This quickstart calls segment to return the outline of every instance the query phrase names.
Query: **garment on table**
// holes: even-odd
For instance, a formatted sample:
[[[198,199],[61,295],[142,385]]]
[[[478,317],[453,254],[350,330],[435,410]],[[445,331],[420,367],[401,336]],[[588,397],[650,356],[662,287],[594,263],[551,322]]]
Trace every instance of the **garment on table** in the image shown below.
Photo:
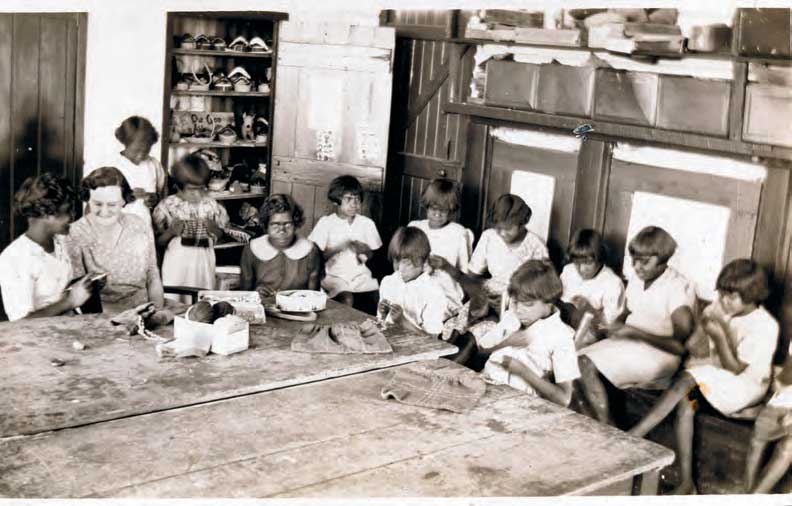
[[[108,273],[105,285],[99,294],[104,312],[114,313],[138,306],[150,300],[148,288],[151,284],[160,282],[153,233],[151,227],[136,215],[120,214],[118,223],[122,229],[115,243],[107,243],[101,240],[100,231],[86,216],[71,225],[67,243],[75,277],[80,277],[87,273]]]
[[[745,315],[729,317],[725,317],[729,327],[731,336],[730,348],[736,352],[736,358],[747,366],[741,373],[735,374],[723,367],[714,343],[709,338],[709,356],[687,364],[687,372],[695,378],[701,392],[711,405],[725,415],[729,415],[761,401],[767,392],[770,381],[773,355],[777,345],[779,330],[778,322],[761,306]],[[717,300],[704,310],[704,318],[714,312],[725,314]]]
[[[580,354],[588,357],[605,377],[618,388],[638,387],[649,388],[666,388],[681,364],[681,357],[662,350],[643,341],[629,338],[613,336],[607,338],[581,350]],[[629,280],[626,291],[626,304],[631,314],[626,318],[626,324],[647,332],[673,339],[673,326],[671,316],[674,311],[683,306],[695,309],[696,297],[692,282],[668,266],[665,271],[646,289],[643,280],[635,278]]]
[[[157,193],[159,188],[164,188],[166,175],[161,163],[156,158],[149,156],[137,165],[136,165],[125,156],[119,152],[107,165],[115,167],[123,174],[131,188],[141,188],[148,193]],[[151,225],[151,213],[143,199],[136,199],[135,201],[125,206],[123,210],[126,213],[134,214],[142,218],[146,224]]]
[[[574,343],[574,330],[563,322],[560,317],[560,312],[556,310],[552,315],[535,322],[529,327],[512,332],[508,337],[496,346],[483,371],[485,379],[496,384],[507,384],[519,390],[535,394],[535,389],[521,377],[515,374],[510,374],[502,365],[505,356],[520,363],[542,378],[558,383],[572,381],[580,377],[577,355]]]
[[[316,244],[320,250],[334,249],[348,241],[356,241],[366,244],[372,251],[380,248],[382,243],[374,221],[364,215],[356,215],[351,223],[334,213],[320,218],[307,238]],[[377,290],[378,284],[371,272],[355,251],[351,248],[345,248],[327,261],[325,277],[322,281],[322,286],[331,298],[342,292],[360,293]]]
[[[564,268],[560,276],[563,287],[563,293],[561,299],[566,302],[572,302],[574,297],[584,297],[595,311],[602,311],[602,323],[611,324],[624,312],[625,302],[624,285],[621,279],[607,266],[603,265],[595,277],[589,280],[583,279],[574,263],[569,263]]]
[[[198,202],[188,202],[176,194],[166,198],[159,203],[152,214],[154,229],[159,234],[168,229],[176,218],[185,222],[185,230],[181,237],[175,237],[169,242],[163,258],[162,267],[162,280],[164,285],[185,286],[206,289],[213,289],[215,284],[215,268],[214,239],[209,238],[202,220],[212,220],[222,229],[229,227],[229,218],[225,208],[212,198],[205,194]],[[165,296],[182,302],[188,301],[186,296],[167,295]],[[195,246],[190,244],[207,244],[207,246]]]
[[[424,272],[415,279],[405,283],[398,271],[382,279],[380,290],[380,300],[399,305],[403,308],[403,316],[413,324],[430,334],[435,335],[442,333],[447,306],[444,294],[441,288],[428,273]],[[393,323],[389,313],[387,323]]]
[[[372,320],[366,320],[362,322],[346,323],[336,323],[329,325],[307,324],[302,327],[291,343],[291,350],[298,352],[321,353],[336,353],[340,354],[359,353],[367,354],[376,353],[391,353],[393,350],[383,334]]]
[[[398,368],[389,381],[381,390],[381,398],[386,399],[392,398],[401,403],[416,406],[447,410],[459,413],[463,413],[475,407],[486,391],[486,385],[478,376],[463,368],[450,368],[436,369],[425,363],[414,363]]]
[[[492,277],[485,282],[485,290],[491,295],[499,296],[507,287],[512,274],[525,262],[532,259],[545,259],[549,258],[547,247],[540,237],[526,229],[526,237],[517,245],[507,245],[494,229],[490,228],[484,231],[472,255],[469,265],[469,272],[480,276],[488,272]]]
[[[74,277],[70,260],[68,255],[64,236],[54,236],[54,252],[47,253],[39,244],[22,234],[3,250],[0,256],[0,287],[5,311],[10,321],[21,319],[29,314],[52,304],[60,300],[66,288]]]
[[[240,290],[255,290],[261,287],[267,287],[275,291],[298,289],[308,289],[311,273],[321,273],[322,261],[321,252],[313,242],[301,237],[297,237],[293,245],[283,250],[279,250],[270,244],[267,234],[251,241],[242,251],[240,263]]]

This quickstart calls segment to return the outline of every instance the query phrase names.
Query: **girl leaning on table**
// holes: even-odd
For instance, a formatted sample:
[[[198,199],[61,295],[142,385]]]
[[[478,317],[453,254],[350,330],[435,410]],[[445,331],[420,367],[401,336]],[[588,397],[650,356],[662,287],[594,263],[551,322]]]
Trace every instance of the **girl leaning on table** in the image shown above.
[[[205,160],[200,155],[190,154],[181,159],[173,168],[173,176],[179,191],[161,201],[154,210],[152,218],[158,245],[166,248],[163,259],[161,272],[164,285],[186,286],[213,290],[215,283],[215,259],[214,244],[223,237],[225,228],[229,226],[229,218],[225,208],[207,194],[207,185],[210,178],[210,170]],[[185,296],[166,295],[166,297],[189,302]]]
[[[28,222],[26,231],[5,248],[0,256],[0,289],[6,314],[11,321],[20,319],[61,315],[82,306],[91,297],[91,272],[71,283],[73,273],[65,243],[65,237],[73,220],[74,192],[65,179],[45,173],[40,176],[26,179],[14,196],[14,211]]]

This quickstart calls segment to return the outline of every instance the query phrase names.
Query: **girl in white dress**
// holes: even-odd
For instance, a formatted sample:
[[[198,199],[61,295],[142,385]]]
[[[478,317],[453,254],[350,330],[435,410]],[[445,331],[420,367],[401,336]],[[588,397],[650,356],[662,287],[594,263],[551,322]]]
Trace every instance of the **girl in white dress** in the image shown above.
[[[26,179],[14,196],[14,212],[27,220],[27,230],[4,249],[0,257],[0,290],[6,315],[12,321],[20,319],[61,315],[83,305],[91,297],[91,281],[92,273],[88,273],[68,287],[72,279],[73,272],[65,242],[65,237],[73,220],[74,192],[65,179],[45,173],[40,176]]]
[[[692,446],[694,427],[695,404],[693,395],[701,395],[717,410],[727,416],[758,403],[764,398],[770,382],[772,362],[779,334],[779,325],[761,304],[769,294],[767,273],[753,261],[746,259],[737,259],[724,266],[717,280],[718,299],[706,308],[694,334],[687,342],[691,357],[685,369],[644,418],[631,430],[631,434],[643,437],[657,425],[676,407],[677,415],[677,448],[682,480],[676,492],[688,494],[695,492],[692,474]]]
[[[636,276],[628,281],[626,292],[626,319],[620,319],[607,329],[607,338],[581,350],[580,363],[583,391],[598,420],[612,424],[605,388],[600,373],[617,388],[666,388],[681,364],[681,358],[685,353],[685,343],[693,331],[696,294],[692,283],[667,264],[676,249],[676,241],[660,227],[649,226],[641,230],[630,242],[628,247]]]

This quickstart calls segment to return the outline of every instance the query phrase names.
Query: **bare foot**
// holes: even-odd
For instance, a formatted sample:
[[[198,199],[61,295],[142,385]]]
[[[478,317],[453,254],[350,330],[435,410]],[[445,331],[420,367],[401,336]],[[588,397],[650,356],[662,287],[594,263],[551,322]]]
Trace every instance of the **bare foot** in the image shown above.
[[[669,495],[695,495],[698,493],[694,483],[692,482],[684,482],[680,483],[677,487],[672,490]]]

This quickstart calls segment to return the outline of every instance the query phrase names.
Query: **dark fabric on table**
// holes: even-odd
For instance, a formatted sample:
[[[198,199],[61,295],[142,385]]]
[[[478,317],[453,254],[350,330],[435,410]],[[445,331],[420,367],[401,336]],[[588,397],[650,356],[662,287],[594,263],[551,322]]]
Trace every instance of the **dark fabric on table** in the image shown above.
[[[399,402],[410,405],[440,409],[461,413],[473,408],[484,394],[486,390],[486,383],[477,375],[471,374],[468,370],[457,368],[434,369],[425,364],[418,363],[405,366],[398,369],[387,384],[382,388],[381,395],[383,399],[392,398]]]
[[[366,320],[358,323],[338,323],[330,325],[307,324],[302,327],[291,344],[291,351],[314,353],[338,353],[342,354],[355,353],[389,353],[393,351],[386,338],[372,320]]]

